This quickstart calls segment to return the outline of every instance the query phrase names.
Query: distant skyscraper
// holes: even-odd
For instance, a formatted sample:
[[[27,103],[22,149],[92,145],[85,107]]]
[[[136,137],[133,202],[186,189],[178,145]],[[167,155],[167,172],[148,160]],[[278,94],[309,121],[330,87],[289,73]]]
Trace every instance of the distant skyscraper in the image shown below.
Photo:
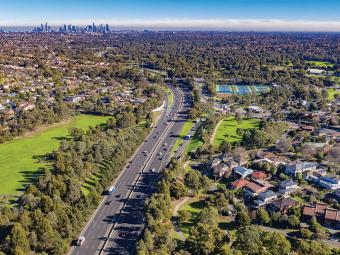
[[[110,29],[108,24],[106,24],[106,32],[110,32]]]

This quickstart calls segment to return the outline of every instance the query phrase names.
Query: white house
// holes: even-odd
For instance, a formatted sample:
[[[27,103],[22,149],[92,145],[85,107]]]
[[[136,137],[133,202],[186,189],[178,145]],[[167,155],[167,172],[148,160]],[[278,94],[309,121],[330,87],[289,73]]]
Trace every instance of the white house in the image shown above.
[[[279,183],[279,194],[283,195],[284,196],[288,195],[292,193],[293,193],[300,188],[297,184],[297,183],[290,179],[289,180],[283,181]]]
[[[316,170],[317,168],[317,163],[313,162],[306,162],[302,161],[304,162],[298,162],[291,164],[287,165],[285,168],[285,172],[286,174],[291,176],[295,176],[299,173],[301,173],[301,174],[308,171],[312,172]]]

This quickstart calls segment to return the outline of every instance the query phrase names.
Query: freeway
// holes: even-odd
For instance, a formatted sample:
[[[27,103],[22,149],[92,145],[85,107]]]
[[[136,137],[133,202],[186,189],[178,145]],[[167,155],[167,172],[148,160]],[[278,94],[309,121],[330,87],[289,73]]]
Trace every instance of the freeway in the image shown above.
[[[117,179],[114,184],[116,191],[113,195],[106,195],[81,233],[86,239],[81,246],[72,246],[69,252],[70,255],[119,254],[130,254],[134,253],[135,244],[139,237],[144,226],[144,219],[143,208],[145,199],[151,195],[155,190],[156,183],[159,178],[159,173],[166,165],[170,159],[172,148],[178,136],[187,117],[187,111],[191,106],[191,93],[185,89],[176,88],[169,85],[174,94],[174,101],[172,107],[164,110],[157,124],[145,141],[138,149],[123,171]],[[120,193],[120,197],[115,196]]]

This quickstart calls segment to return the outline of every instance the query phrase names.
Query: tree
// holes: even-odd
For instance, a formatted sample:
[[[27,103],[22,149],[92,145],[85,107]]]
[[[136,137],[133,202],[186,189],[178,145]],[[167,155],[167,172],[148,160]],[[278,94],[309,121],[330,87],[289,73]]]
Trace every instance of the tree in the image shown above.
[[[185,175],[185,177],[184,181],[186,186],[193,190],[193,192],[198,192],[201,186],[200,182],[200,178],[196,171],[192,170]]]
[[[251,220],[247,212],[243,211],[239,211],[239,213],[238,211],[235,218],[235,222],[236,226],[240,227],[244,227],[250,225]]]
[[[215,251],[220,250],[224,243],[225,236],[224,236],[222,231],[215,225],[211,226],[203,223],[198,223],[197,225],[190,229],[189,236],[185,241],[185,245],[192,254],[202,255],[206,255],[213,254]]]
[[[236,133],[239,137],[243,137],[244,133],[244,129],[242,128],[238,128],[236,129]]]
[[[299,226],[300,224],[300,220],[297,216],[293,215],[289,215],[288,217],[288,221],[287,221],[289,226],[293,228],[295,228]]]
[[[293,147],[292,146],[291,140],[286,138],[280,138],[276,143],[276,147],[279,151],[285,153],[283,152],[288,152],[292,150]]]
[[[199,222],[206,224],[210,226],[215,225],[217,225],[218,212],[216,208],[212,206],[208,207],[205,207],[201,212],[199,216]]]
[[[307,240],[298,240],[296,246],[297,247],[297,251],[299,254],[318,255],[331,255],[332,253],[330,249],[327,245],[321,243],[313,240],[305,241]]]
[[[311,239],[311,238],[313,234],[310,230],[303,228],[302,227],[299,231],[300,237],[304,239]]]
[[[256,219],[258,223],[263,225],[266,224],[270,223],[270,218],[268,213],[265,209],[261,207],[261,208],[257,210],[256,215]]]
[[[304,158],[308,160],[309,160],[313,159],[316,154],[316,149],[310,145],[307,144],[302,147],[301,152]]]
[[[226,153],[231,152],[232,147],[230,143],[228,142],[229,141],[223,140],[220,145],[219,148],[219,149],[222,153]]]
[[[29,242],[27,236],[27,234],[25,230],[20,223],[14,223],[13,227],[9,236],[8,237],[9,242],[10,246],[13,249],[18,251],[18,253],[19,255],[21,251],[24,254],[26,254],[30,252],[30,247]]]
[[[285,236],[279,233],[273,232],[262,232],[261,237],[262,242],[263,246],[267,249],[264,249],[271,254],[275,254],[286,255],[290,254],[291,249],[291,245],[289,241],[287,240]]]
[[[327,155],[326,159],[332,162],[333,162],[334,166],[336,166],[340,164],[340,146],[336,146],[332,148],[331,148]]]
[[[242,254],[247,255],[254,255],[261,254],[260,251],[261,251],[262,243],[260,234],[259,229],[253,226],[246,226],[246,227],[239,229],[236,233],[236,240],[234,243],[234,247],[242,252]]]
[[[178,218],[180,222],[184,222],[190,219],[191,217],[191,213],[189,211],[185,210],[182,210],[178,212]]]

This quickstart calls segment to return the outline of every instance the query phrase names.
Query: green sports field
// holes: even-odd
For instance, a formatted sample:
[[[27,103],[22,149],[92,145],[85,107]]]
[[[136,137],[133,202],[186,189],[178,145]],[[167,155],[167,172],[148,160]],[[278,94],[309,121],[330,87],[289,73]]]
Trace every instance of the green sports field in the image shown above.
[[[241,128],[245,130],[248,129],[258,128],[260,120],[256,119],[245,119],[241,121],[240,122],[240,123],[237,122],[234,117],[229,117],[224,119],[219,123],[219,124],[215,135],[213,139],[213,145],[217,147],[221,144],[223,140],[227,140],[228,142],[232,142],[239,141],[242,139],[236,133],[237,128]]]
[[[106,117],[87,115],[80,115],[64,123],[58,124],[44,130],[35,132],[31,135],[22,137],[0,145],[0,194],[16,195],[19,191],[23,189],[24,185],[30,183],[39,173],[39,168],[44,167],[44,165],[38,162],[37,158],[58,148],[60,140],[68,135],[68,130],[73,127],[86,129],[90,126],[95,126],[104,122],[110,117]]]

